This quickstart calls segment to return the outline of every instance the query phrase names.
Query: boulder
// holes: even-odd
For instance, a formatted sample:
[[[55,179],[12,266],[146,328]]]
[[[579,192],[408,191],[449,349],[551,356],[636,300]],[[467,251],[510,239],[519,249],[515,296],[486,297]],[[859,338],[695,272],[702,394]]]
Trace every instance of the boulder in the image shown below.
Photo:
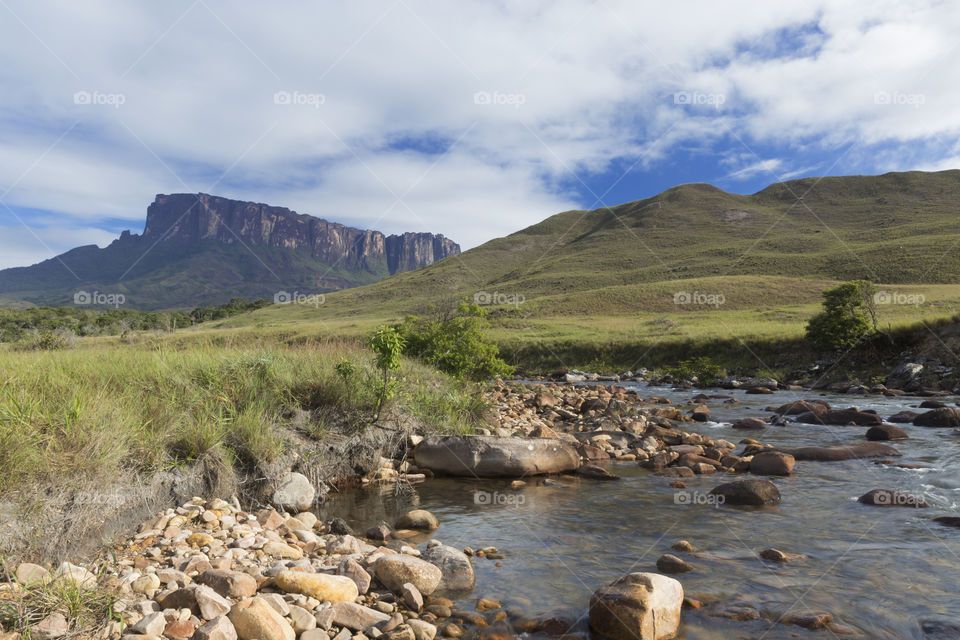
[[[256,597],[243,600],[234,605],[229,615],[231,621],[240,640],[296,640],[296,634],[292,626],[261,597]]]
[[[906,423],[912,423],[915,418],[919,415],[919,413],[907,410],[903,410],[889,417],[888,422],[899,424]]]
[[[296,472],[290,472],[283,476],[277,484],[271,501],[278,509],[297,512],[309,510],[313,504],[316,496],[316,490],[304,475]]]
[[[283,571],[275,577],[276,586],[285,592],[302,594],[323,601],[328,601],[334,603],[347,601],[351,602],[359,596],[359,591],[356,583],[349,577],[345,576],[294,571]]]
[[[710,494],[722,498],[722,504],[762,506],[779,503],[781,499],[779,491],[774,483],[768,480],[758,479],[745,479],[719,485],[711,490]]]
[[[893,425],[884,424],[876,426],[870,427],[865,434],[866,439],[872,441],[884,441],[898,439],[905,439],[909,438],[908,434],[903,430]]]
[[[812,411],[796,415],[796,421],[811,424],[818,424],[842,426],[847,425],[872,426],[882,424],[882,418],[875,413],[860,411],[856,406],[845,409],[832,409],[819,413]]]
[[[750,462],[750,472],[759,475],[773,475],[784,476],[789,475],[793,472],[795,465],[795,457],[789,454],[777,451],[766,451],[755,454]]]
[[[894,456],[903,455],[898,450],[888,445],[872,442],[860,442],[862,443],[842,444],[827,446],[816,446],[804,447],[790,451],[796,460],[801,461],[805,460],[822,461],[837,461],[866,458]]]
[[[916,426],[939,428],[943,428],[956,427],[960,426],[960,409],[945,407],[936,409],[917,415],[912,422]]]
[[[421,509],[416,509],[408,512],[396,520],[395,527],[398,529],[406,529],[426,531],[431,531],[436,530],[439,526],[439,522],[435,516],[428,511]]]
[[[407,624],[413,632],[415,640],[434,640],[437,634],[437,627],[431,623],[418,619],[411,618],[406,621]]]
[[[892,507],[897,507],[925,508],[930,505],[920,496],[890,490],[880,489],[874,489],[863,495],[858,498],[859,503],[873,506]]]
[[[442,571],[436,566],[427,561],[406,554],[384,555],[375,561],[374,566],[376,577],[382,584],[395,593],[402,593],[403,585],[408,582],[412,584],[424,595],[430,595],[437,589],[443,577]]]
[[[441,544],[428,548],[422,552],[422,558],[440,569],[442,576],[438,589],[445,591],[463,592],[471,590],[475,583],[475,571],[468,557],[460,550],[451,546]]]
[[[757,418],[744,418],[735,421],[731,424],[731,428],[741,430],[761,430],[767,428],[767,423],[761,419]]]
[[[610,584],[602,587],[593,594],[589,607],[589,625],[592,630],[614,640],[666,640],[675,637],[678,631],[683,600],[683,587],[676,579],[653,573],[630,573]]]
[[[480,477],[519,477],[575,471],[580,465],[580,458],[575,448],[561,440],[546,438],[502,438],[483,436],[448,435],[426,437],[414,450],[414,457],[418,466],[427,468],[436,473],[457,476]]]
[[[830,405],[824,401],[820,400],[800,400],[782,405],[773,411],[780,415],[797,415],[806,413],[823,414],[830,410]]]

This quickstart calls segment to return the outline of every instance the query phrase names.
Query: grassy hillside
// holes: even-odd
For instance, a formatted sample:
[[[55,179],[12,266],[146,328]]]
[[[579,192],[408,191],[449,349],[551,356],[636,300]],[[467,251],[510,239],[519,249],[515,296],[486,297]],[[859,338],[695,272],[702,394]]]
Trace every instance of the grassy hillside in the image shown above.
[[[960,231],[960,170],[798,180],[774,185],[752,195],[730,194],[706,184],[681,185],[654,197],[606,209],[560,213],[528,228],[414,272],[400,274],[370,286],[329,294],[323,306],[280,305],[218,324],[226,328],[254,327],[302,333],[358,335],[377,323],[451,307],[459,298],[500,301],[489,307],[496,337],[507,351],[528,360],[530,349],[555,352],[554,366],[583,364],[584,353],[608,351],[629,344],[649,361],[677,356],[676,345],[721,340],[756,342],[798,339],[808,318],[818,310],[822,290],[842,280],[869,278],[891,295],[893,304],[880,305],[881,325],[894,328],[950,316],[960,302]]]

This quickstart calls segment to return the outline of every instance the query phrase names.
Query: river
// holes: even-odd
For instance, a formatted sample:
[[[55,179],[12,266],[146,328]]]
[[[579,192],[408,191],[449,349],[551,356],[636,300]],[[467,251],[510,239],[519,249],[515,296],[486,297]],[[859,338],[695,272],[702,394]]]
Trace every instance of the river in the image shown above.
[[[706,492],[729,477],[723,474],[688,479],[684,490],[672,489],[669,479],[655,476],[634,463],[616,462],[605,465],[624,479],[620,482],[600,482],[570,478],[532,480],[516,490],[506,481],[435,479],[398,493],[392,488],[352,490],[329,496],[320,516],[342,516],[360,532],[382,519],[392,524],[398,514],[415,507],[431,510],[442,524],[432,537],[459,548],[494,546],[507,555],[499,568],[494,561],[476,557],[477,585],[467,602],[479,597],[500,598],[512,613],[569,620],[574,634],[587,634],[586,612],[590,596],[597,587],[631,571],[656,571],[655,562],[662,553],[674,553],[692,563],[696,570],[677,576],[689,597],[699,594],[753,602],[764,615],[760,620],[735,621],[685,609],[680,637],[685,639],[835,637],[833,633],[774,623],[786,611],[824,610],[869,638],[955,638],[959,634],[925,635],[920,625],[949,619],[960,625],[960,531],[930,521],[937,515],[956,515],[960,492],[960,437],[951,430],[901,425],[912,438],[891,443],[905,455],[897,461],[927,466],[923,469],[904,469],[863,460],[836,462],[799,461],[792,477],[774,479],[783,497],[779,506],[760,508],[709,505]],[[866,427],[829,427],[793,423],[756,432],[733,431],[728,425],[733,419],[770,415],[763,408],[805,398],[823,398],[835,407],[857,406],[886,416],[918,406],[920,399],[785,392],[758,396],[736,391],[716,391],[739,399],[739,404],[710,403],[714,422],[685,424],[683,429],[735,442],[747,436],[776,446],[793,447],[862,440]],[[926,509],[870,507],[857,503],[856,498],[874,488],[894,489],[923,498],[932,505]],[[625,382],[642,396],[670,397],[675,404],[687,403],[701,390],[677,390]],[[805,555],[805,559],[777,565],[760,560],[756,553],[768,547]],[[694,554],[672,552],[669,545],[682,538],[692,542]]]

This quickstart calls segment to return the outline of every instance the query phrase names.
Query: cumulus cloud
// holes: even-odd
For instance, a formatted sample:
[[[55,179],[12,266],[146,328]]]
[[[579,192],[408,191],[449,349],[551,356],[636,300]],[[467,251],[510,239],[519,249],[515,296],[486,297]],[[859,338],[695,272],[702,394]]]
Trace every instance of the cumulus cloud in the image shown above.
[[[416,0],[332,4],[289,1],[258,10],[201,0],[146,3],[6,0],[0,7],[0,136],[0,200],[24,214],[32,226],[36,210],[49,212],[63,229],[89,229],[88,237],[103,243],[103,220],[126,221],[137,230],[149,200],[158,192],[203,191],[287,206],[309,214],[386,231],[429,230],[444,233],[469,247],[527,226],[560,210],[590,205],[606,185],[591,182],[615,166],[659,167],[680,148],[716,155],[719,174],[738,182],[773,172],[786,178],[812,166],[861,171],[918,166],[953,167],[960,119],[956,32],[960,24],[960,7],[940,2],[813,1],[644,4],[623,0],[494,3],[478,0],[450,3]],[[49,258],[45,249],[3,250],[0,267]],[[798,156],[823,154],[823,164]]]

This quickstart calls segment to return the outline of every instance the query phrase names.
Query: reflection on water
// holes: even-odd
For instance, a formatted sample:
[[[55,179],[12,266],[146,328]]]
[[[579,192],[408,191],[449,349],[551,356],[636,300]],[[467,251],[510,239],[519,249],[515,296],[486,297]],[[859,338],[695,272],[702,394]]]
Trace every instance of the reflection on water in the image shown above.
[[[679,577],[688,595],[702,594],[751,601],[771,620],[790,610],[825,610],[872,638],[923,638],[919,621],[943,617],[960,622],[960,531],[930,522],[937,515],[956,515],[960,486],[960,437],[949,430],[904,426],[912,439],[893,443],[904,455],[900,461],[930,466],[922,470],[906,470],[863,460],[839,462],[799,462],[794,476],[775,480],[784,498],[779,506],[756,509],[678,503],[669,480],[651,475],[633,463],[614,463],[609,467],[624,478],[622,482],[606,483],[567,478],[534,481],[514,490],[507,481],[436,479],[397,494],[393,488],[351,491],[331,496],[318,515],[343,517],[359,532],[383,519],[392,524],[398,514],[415,506],[431,510],[442,523],[434,537],[457,548],[495,546],[507,555],[500,568],[487,559],[476,558],[477,584],[472,597],[495,597],[525,615],[567,617],[586,630],[585,612],[593,590],[629,571],[655,571],[655,561],[677,538],[690,540],[697,552],[688,558],[696,570]],[[767,415],[763,407],[811,396],[793,391],[760,398],[730,391],[741,401],[740,405],[711,405],[716,423],[690,424],[687,429],[736,442],[746,435],[774,445],[791,447],[862,439],[865,427],[830,427],[795,424],[749,433],[732,431],[726,421],[742,417]],[[772,625],[769,621],[735,622],[686,611],[682,637],[689,639],[832,636],[831,632]],[[932,506],[921,510],[867,507],[856,502],[857,497],[873,488],[889,488],[923,496]],[[918,404],[918,399],[825,396],[835,406],[857,405],[887,416]],[[781,566],[764,563],[755,554],[769,546],[807,557]],[[726,477],[721,475],[686,479],[689,495],[704,494]],[[640,387],[641,395],[669,396],[678,403],[687,401],[696,392]]]

